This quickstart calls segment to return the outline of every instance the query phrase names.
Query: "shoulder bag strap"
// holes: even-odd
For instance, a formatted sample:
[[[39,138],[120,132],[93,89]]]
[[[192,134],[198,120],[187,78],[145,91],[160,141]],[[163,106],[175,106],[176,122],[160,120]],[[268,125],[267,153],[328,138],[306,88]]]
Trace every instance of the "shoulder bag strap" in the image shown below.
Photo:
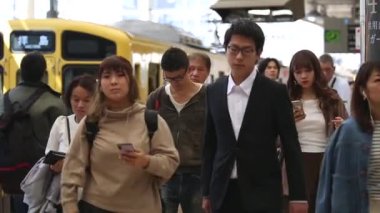
[[[39,87],[32,95],[23,102],[22,103],[21,105],[24,110],[25,108],[25,111],[28,111],[29,109],[42,94],[46,91],[44,87]]]
[[[71,142],[71,136],[69,122],[68,116],[66,116],[66,125],[67,129],[68,141],[69,145]]]
[[[336,78],[335,76],[332,82],[331,87],[332,88],[333,88],[336,82]]]

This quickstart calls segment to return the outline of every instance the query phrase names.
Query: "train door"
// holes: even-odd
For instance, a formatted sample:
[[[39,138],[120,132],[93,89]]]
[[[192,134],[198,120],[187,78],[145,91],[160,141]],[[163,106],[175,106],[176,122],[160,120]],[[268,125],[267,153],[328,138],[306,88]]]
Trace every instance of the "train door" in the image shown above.
[[[0,33],[0,87],[1,91],[0,91],[2,94],[5,88],[2,87],[4,87],[4,83],[5,65],[6,58],[5,55],[5,48],[3,36],[1,32]]]
[[[149,63],[148,74],[148,94],[149,94],[160,86],[160,64],[154,63]]]
[[[63,85],[62,90],[64,91],[74,77],[85,74],[88,74],[97,76],[98,71],[100,62],[107,56],[116,54],[116,45],[113,41],[94,35],[87,33],[72,31],[64,31],[62,34],[62,46],[61,44],[63,61],[62,70],[62,83]]]
[[[74,64],[68,64],[63,67],[62,74],[63,91],[65,91],[65,90],[73,79],[77,76],[84,75],[82,74],[87,74],[97,76],[99,65],[95,64],[90,64],[86,65],[80,64],[76,64],[72,63]]]
[[[142,100],[146,100],[146,96],[147,98],[145,91],[143,90],[143,86],[141,74],[141,64],[137,63],[135,64],[134,65],[134,73],[133,73],[136,80],[137,85],[139,93],[139,95]]]

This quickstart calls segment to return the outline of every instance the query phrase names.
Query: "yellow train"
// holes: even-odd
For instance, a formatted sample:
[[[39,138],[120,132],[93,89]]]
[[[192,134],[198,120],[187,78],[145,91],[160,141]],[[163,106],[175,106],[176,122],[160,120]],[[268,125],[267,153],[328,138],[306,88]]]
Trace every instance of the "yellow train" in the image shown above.
[[[47,62],[47,70],[43,80],[58,92],[62,92],[67,84],[76,76],[85,73],[96,74],[99,64],[104,57],[115,54],[123,56],[132,62],[134,69],[134,73],[139,85],[141,99],[145,100],[148,94],[162,84],[162,72],[160,66],[161,56],[168,47],[175,46],[184,49],[187,53],[196,52],[203,52],[209,55],[212,61],[211,79],[216,79],[220,74],[224,74],[228,69],[225,57],[220,54],[215,54],[205,49],[195,47],[197,43],[191,43],[192,39],[185,35],[178,35],[178,42],[162,39],[158,39],[147,29],[148,36],[138,32],[129,32],[127,28],[133,26],[127,22],[119,22],[114,27],[79,21],[56,19],[31,19],[29,20],[11,20],[0,24],[0,87],[4,92],[16,86],[20,79],[19,65],[22,58],[28,51],[39,51],[44,54]],[[170,37],[163,32],[163,38]],[[158,24],[154,27],[160,32]],[[140,26],[145,22],[138,22]]]

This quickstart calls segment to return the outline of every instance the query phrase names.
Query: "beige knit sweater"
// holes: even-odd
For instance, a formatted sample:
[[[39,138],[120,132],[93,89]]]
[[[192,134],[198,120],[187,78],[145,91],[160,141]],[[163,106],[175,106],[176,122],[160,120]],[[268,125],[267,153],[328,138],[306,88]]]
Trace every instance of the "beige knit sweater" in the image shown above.
[[[84,119],[79,125],[78,130],[70,146],[69,152],[66,157],[62,173],[61,200],[63,207],[64,213],[79,213],[77,205],[78,187],[84,187],[82,200],[98,207],[112,212],[139,213],[161,213],[161,208],[159,190],[160,183],[170,178],[176,169],[179,163],[179,156],[174,144],[169,128],[163,119],[159,116],[158,123],[158,129],[155,133],[152,139],[152,146],[150,151],[148,132],[144,118],[144,114],[145,106],[137,103],[130,107],[118,112],[106,110],[105,115],[99,122],[99,130],[93,144],[91,151],[85,135],[85,126]],[[135,148],[141,149],[146,153],[151,152],[149,166],[145,169],[133,167],[123,160],[119,159],[119,151],[116,144],[129,142],[133,144]],[[89,170],[85,169],[89,166]]]

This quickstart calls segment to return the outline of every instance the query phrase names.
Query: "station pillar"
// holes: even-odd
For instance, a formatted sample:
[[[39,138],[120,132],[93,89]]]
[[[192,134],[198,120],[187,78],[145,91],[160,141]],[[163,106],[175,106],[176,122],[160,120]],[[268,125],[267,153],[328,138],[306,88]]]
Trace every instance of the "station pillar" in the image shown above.
[[[360,41],[362,42],[361,46],[362,62],[371,60],[375,60],[380,61],[380,0],[360,0],[360,13],[361,11],[360,17],[361,27],[363,39]]]

